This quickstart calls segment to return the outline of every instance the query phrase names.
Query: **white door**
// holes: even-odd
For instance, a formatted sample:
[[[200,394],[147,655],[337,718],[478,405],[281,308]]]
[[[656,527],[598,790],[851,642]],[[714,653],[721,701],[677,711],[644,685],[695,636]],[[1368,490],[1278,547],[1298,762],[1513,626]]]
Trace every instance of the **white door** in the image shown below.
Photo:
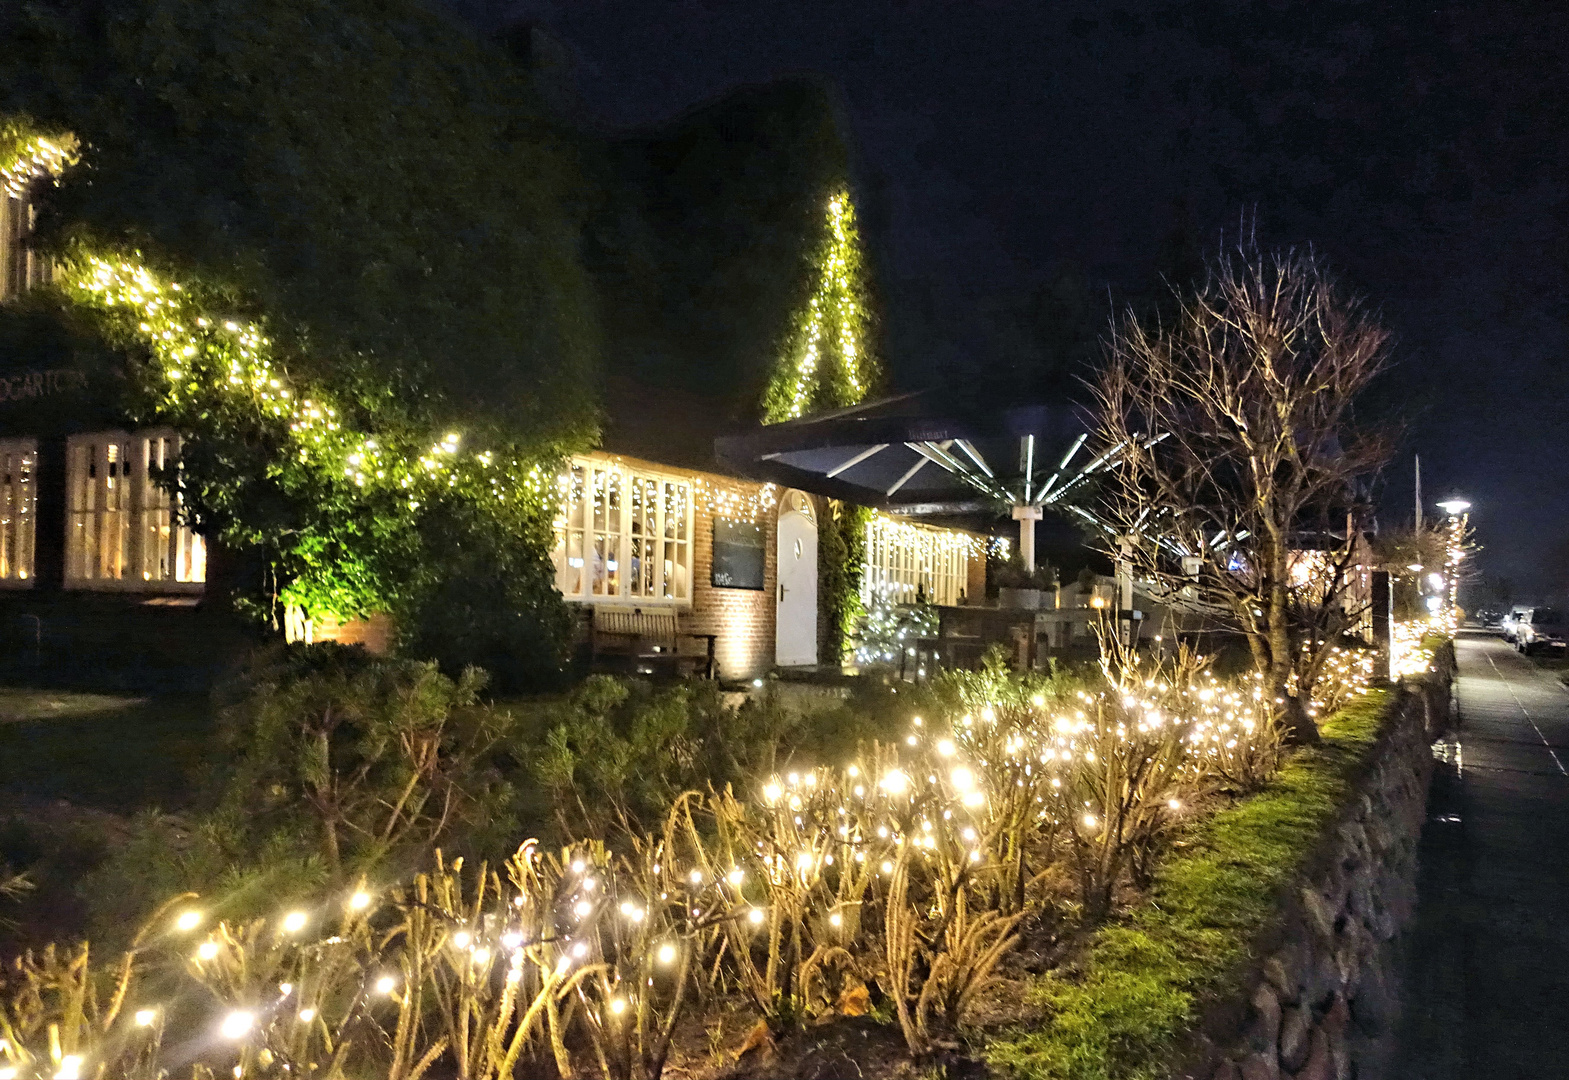
[[[779,666],[815,665],[817,660],[817,529],[810,500],[798,492],[791,492],[782,503],[778,521],[777,578],[776,661]]]

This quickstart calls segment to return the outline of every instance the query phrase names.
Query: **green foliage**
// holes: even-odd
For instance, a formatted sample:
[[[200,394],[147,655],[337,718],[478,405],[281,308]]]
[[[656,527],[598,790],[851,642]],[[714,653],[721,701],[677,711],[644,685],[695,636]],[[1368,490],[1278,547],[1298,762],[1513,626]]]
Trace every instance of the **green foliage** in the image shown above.
[[[917,1061],[944,1044],[991,983],[1030,911],[1053,900],[1059,870],[1087,838],[1103,831],[1128,847],[1182,829],[1181,852],[1158,865],[1148,903],[1094,933],[1069,968],[1037,977],[1025,994],[1049,1022],[991,1040],[991,1065],[1007,1075],[1152,1079],[1169,1067],[1202,1002],[1232,991],[1250,942],[1278,907],[1278,894],[1343,805],[1385,721],[1384,699],[1366,699],[1327,722],[1323,744],[1300,750],[1262,793],[1200,820],[1168,797],[1215,790],[1202,735],[1254,712],[1245,703],[1221,717],[1194,704],[1215,687],[1189,665],[1154,669],[1113,651],[1095,683],[1057,673],[1013,676],[999,654],[979,670],[805,714],[786,708],[780,687],[737,709],[709,682],[665,687],[599,677],[527,714],[477,707],[478,679],[446,680],[429,665],[374,660],[350,650],[320,647],[267,654],[233,687],[223,719],[237,762],[218,782],[219,810],[188,828],[150,818],[89,885],[121,920],[115,943],[153,907],[145,901],[193,885],[203,893],[180,925],[163,906],[145,959],[127,957],[122,977],[134,1009],[153,995],[176,1033],[291,985],[327,1027],[257,1009],[257,1035],[220,1053],[245,1055],[291,1043],[291,1060],[324,1062],[332,1045],[346,1048],[321,1075],[360,1075],[393,1046],[391,1075],[416,1076],[434,1062],[555,1060],[556,1074],[592,1071],[591,1051],[603,1076],[661,1075],[670,1033],[690,998],[712,1012],[746,997],[776,1032],[831,1013],[893,1012]],[[509,770],[528,767],[566,845],[519,840]],[[0,1021],[12,1022],[23,1054],[43,1053],[48,1008],[35,1008],[26,979],[0,987]],[[1146,782],[1122,777],[1167,736],[1183,744],[1183,764]],[[430,849],[445,842],[516,853],[476,873]],[[107,1063],[129,1043],[107,1030],[81,1033],[86,1052]],[[52,979],[57,952],[15,966]],[[593,1019],[623,1013],[646,1022],[614,1026]],[[1152,830],[1136,819],[1141,806],[1167,823]],[[83,947],[71,962],[98,980]],[[435,862],[408,885],[409,864]]]
[[[874,512],[869,508],[836,500],[828,500],[828,511],[820,517],[818,578],[820,619],[823,627],[822,656],[848,662],[853,654],[853,642],[866,610],[860,593],[864,574],[866,527]]]
[[[1253,939],[1277,909],[1279,890],[1289,882],[1344,803],[1353,779],[1377,740],[1387,717],[1388,695],[1379,692],[1364,697],[1323,724],[1321,745],[1299,749],[1264,790],[1190,828],[1181,848],[1157,869],[1149,899],[1126,922],[1101,928],[1074,969],[1053,971],[1039,977],[1029,990],[1030,1001],[1047,1009],[1050,1018],[1036,1029],[1014,1031],[993,1039],[986,1050],[989,1063],[1007,1076],[1045,1080],[1150,1080],[1169,1075],[1172,1057],[1196,1017],[1200,1003],[1228,993]]]
[[[340,881],[364,869],[412,853],[422,854],[450,835],[494,823],[504,813],[512,792],[491,759],[508,735],[509,717],[477,705],[486,676],[471,668],[455,681],[441,675],[434,664],[376,659],[353,647],[296,646],[263,652],[236,686],[237,698],[221,715],[222,732],[235,761],[217,813],[255,838],[282,832],[317,836],[313,851]]]
[[[810,80],[787,80],[738,90],[683,116],[658,133],[588,143],[579,148],[589,185],[584,257],[598,285],[607,354],[616,360],[606,374],[654,389],[668,388],[700,395],[714,405],[715,418],[752,421],[795,318],[808,302],[817,277],[813,260],[826,234],[825,202],[848,181],[848,156],[827,88]]]
[[[566,677],[573,616],[555,585],[555,571],[549,555],[554,540],[550,525],[554,509],[538,498],[489,500],[482,478],[474,478],[472,489],[434,498],[419,514],[417,562],[400,568],[404,585],[398,602],[389,606],[400,627],[400,651],[409,656],[434,659],[445,673],[455,676],[472,664],[488,672],[493,690],[512,693],[557,685]]]
[[[1033,571],[1026,569],[1020,556],[1015,551],[1006,562],[996,568],[993,574],[993,583],[1000,588],[1031,589],[1050,591],[1056,587],[1059,579],[1056,569],[1048,563],[1038,563]]]
[[[421,863],[438,843],[456,851],[510,845],[517,830],[510,750],[517,726],[513,715],[478,703],[485,676],[472,668],[453,681],[431,664],[373,658],[356,648],[318,645],[274,647],[258,654],[244,673],[224,689],[220,726],[224,766],[210,778],[210,810],[182,820],[149,813],[139,818],[130,838],[90,879],[86,890],[100,931],[133,924],[161,898],[187,889],[212,894],[228,913],[243,917],[268,909],[280,892],[352,880],[362,874],[392,874]]]
[[[774,690],[736,706],[728,705],[716,684],[705,680],[664,687],[606,676],[591,676],[542,718],[547,728],[544,744],[530,758],[530,768],[564,837],[577,838],[652,829],[682,791],[750,784],[797,759],[812,763],[838,760],[854,752],[858,744],[889,736],[895,729],[904,704],[874,688],[846,705],[805,712],[786,707]]]
[[[281,603],[299,604],[312,616],[392,611],[417,645],[437,640],[449,671],[481,656],[510,684],[560,677],[566,610],[548,587],[550,476],[559,453],[590,438],[596,423],[587,374],[595,346],[587,281],[577,262],[570,159],[512,63],[420,4],[273,0],[261,4],[99,0],[85,4],[43,3],[0,14],[0,32],[14,45],[0,62],[0,106],[14,115],[0,131],[0,169],[34,160],[34,173],[73,163],[39,132],[70,131],[88,147],[84,162],[43,188],[42,240],[62,258],[61,291],[123,358],[123,409],[137,421],[173,424],[188,436],[180,474],[169,478],[198,529],[232,549],[257,548],[265,570],[240,583],[242,606],[276,624]],[[462,459],[444,436],[456,426],[465,440]]]
[[[826,229],[812,261],[815,283],[811,296],[795,314],[784,341],[779,360],[765,392],[762,405],[764,422],[775,423],[820,411],[856,404],[868,394],[880,375],[868,338],[869,298],[859,237],[848,190],[831,191],[826,198]]]
[[[939,628],[939,617],[935,607],[929,603],[895,604],[880,599],[863,606],[865,610],[855,632],[855,661],[862,666],[903,668],[917,638],[936,638]]]
[[[72,131],[87,148],[88,168],[69,170],[47,201],[49,234],[86,233],[100,245],[139,250],[151,264],[225,293],[238,316],[267,315],[294,372],[340,383],[359,379],[375,393],[434,412],[437,422],[488,416],[541,441],[582,437],[592,414],[581,383],[592,348],[587,287],[574,257],[574,223],[566,204],[573,178],[567,155],[543,119],[535,94],[505,55],[414,0],[214,0],[45,0],[7,8],[0,30],[8,44],[0,73],[0,112],[31,115],[51,129]]]

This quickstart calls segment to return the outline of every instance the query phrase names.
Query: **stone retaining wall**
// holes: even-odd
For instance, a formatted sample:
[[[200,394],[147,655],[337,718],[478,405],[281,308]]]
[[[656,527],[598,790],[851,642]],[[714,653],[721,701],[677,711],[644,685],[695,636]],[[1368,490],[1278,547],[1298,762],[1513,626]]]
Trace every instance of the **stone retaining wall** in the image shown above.
[[[1400,934],[1411,918],[1416,900],[1417,856],[1433,762],[1431,744],[1449,723],[1449,658],[1440,656],[1435,677],[1403,688],[1393,703],[1397,720],[1387,727],[1347,807],[1286,897],[1280,921],[1258,945],[1262,961],[1252,975],[1248,1000],[1211,1009],[1205,1020],[1198,1063],[1180,1075],[1206,1080],[1383,1080],[1392,1050],[1399,1009]]]

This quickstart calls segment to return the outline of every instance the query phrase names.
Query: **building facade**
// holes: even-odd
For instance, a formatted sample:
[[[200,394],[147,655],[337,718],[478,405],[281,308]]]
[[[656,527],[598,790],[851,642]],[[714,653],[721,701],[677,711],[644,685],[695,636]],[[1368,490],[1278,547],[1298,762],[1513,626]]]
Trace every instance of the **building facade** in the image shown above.
[[[576,455],[561,472],[554,558],[557,588],[578,609],[589,632],[613,610],[673,617],[680,648],[712,655],[721,679],[755,679],[772,669],[840,662],[824,654],[819,591],[819,525],[828,500],[802,491],[739,478],[701,467],[711,455],[703,445],[670,454],[683,465],[606,452]],[[99,606],[196,607],[208,584],[209,555],[204,538],[182,520],[178,494],[180,434],[172,429],[129,427],[120,402],[121,378],[104,356],[84,363],[62,338],[58,347],[3,348],[0,357],[0,591],[17,597],[82,596]],[[975,560],[976,537],[876,515],[866,528],[862,601],[870,604],[960,604],[984,587],[984,560]],[[26,199],[9,192],[0,198],[0,302],[14,302],[51,279],[51,267],[26,243],[34,212]],[[306,619],[294,611],[284,622],[291,640],[352,642],[380,652],[391,647],[396,631],[384,617],[361,620]]]
[[[711,638],[720,679],[752,680],[777,667],[837,666],[841,658],[826,655],[819,615],[819,530],[827,501],[807,492],[615,454],[597,453],[573,456],[558,479],[561,494],[554,555],[558,588],[568,601],[582,607],[589,627],[607,611],[667,612],[675,617],[680,649],[696,654]],[[862,602],[959,604],[984,592],[984,559],[975,557],[983,541],[972,533],[908,524],[878,514],[866,525]]]

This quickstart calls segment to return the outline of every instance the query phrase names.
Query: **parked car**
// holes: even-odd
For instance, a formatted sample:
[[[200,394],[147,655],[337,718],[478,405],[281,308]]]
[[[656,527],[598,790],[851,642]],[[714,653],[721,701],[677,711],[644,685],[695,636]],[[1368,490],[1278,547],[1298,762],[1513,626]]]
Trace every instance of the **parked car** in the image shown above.
[[[1551,608],[1533,608],[1526,612],[1517,623],[1515,637],[1517,648],[1526,655],[1534,655],[1552,649],[1564,650],[1569,644],[1569,625],[1563,613]]]
[[[1532,609],[1528,607],[1517,606],[1512,608],[1503,618],[1500,624],[1504,637],[1513,643],[1516,639],[1516,632],[1522,616],[1528,615]]]

